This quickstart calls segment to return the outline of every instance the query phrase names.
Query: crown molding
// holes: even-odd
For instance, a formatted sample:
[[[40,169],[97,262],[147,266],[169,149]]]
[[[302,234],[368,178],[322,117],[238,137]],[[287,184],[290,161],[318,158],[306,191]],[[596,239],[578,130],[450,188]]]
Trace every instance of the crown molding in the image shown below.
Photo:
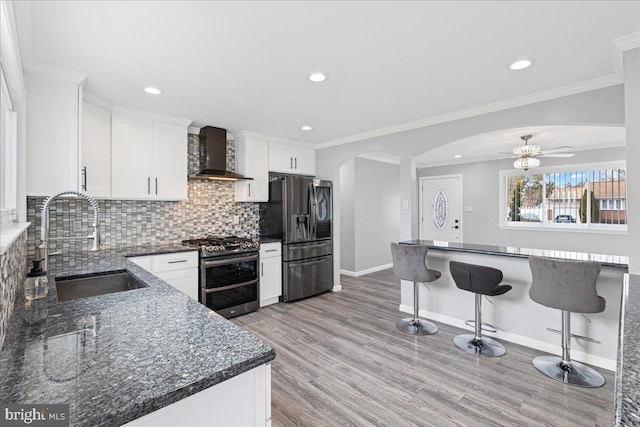
[[[30,64],[24,69],[27,73],[53,79],[60,80],[81,86],[85,85],[88,74],[79,72],[35,64]]]
[[[397,165],[400,165],[401,162],[399,156],[387,153],[379,152],[373,152],[369,153],[364,153],[355,157],[369,160]]]
[[[607,87],[623,83],[619,76],[612,74],[607,76],[558,88],[509,99],[481,106],[401,124],[362,133],[347,137],[329,141],[316,145],[315,149],[322,149],[349,143],[393,134],[452,121],[523,106],[549,100]]]
[[[614,69],[617,76],[622,80],[624,80],[624,51],[636,48],[640,48],[640,32],[636,32],[615,39],[613,40],[614,50]]]
[[[316,150],[317,146],[311,143],[302,142],[279,137],[272,136],[255,132],[249,131],[238,131],[243,133],[247,137],[255,139],[259,139],[283,144],[288,145],[312,149]]]
[[[112,112],[121,112],[129,114],[134,114],[144,116],[152,119],[156,119],[182,126],[188,127],[192,122],[192,120],[188,119],[165,115],[146,111],[138,110],[130,108],[117,105],[113,105]]]
[[[620,50],[624,51],[640,47],[640,32],[635,32],[625,36],[619,37],[613,40],[614,45]]]

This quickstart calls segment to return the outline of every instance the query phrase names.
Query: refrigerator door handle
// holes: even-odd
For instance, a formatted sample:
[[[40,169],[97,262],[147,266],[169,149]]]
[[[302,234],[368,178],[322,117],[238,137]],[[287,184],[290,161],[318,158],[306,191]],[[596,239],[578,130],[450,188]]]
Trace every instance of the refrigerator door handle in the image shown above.
[[[316,259],[299,261],[288,262],[288,266],[290,267],[305,266],[309,266],[323,263],[331,259],[333,255],[328,255]]]
[[[310,204],[311,226],[310,239],[316,239],[317,217],[317,196],[316,185],[312,182],[310,185],[311,194],[310,195]]]

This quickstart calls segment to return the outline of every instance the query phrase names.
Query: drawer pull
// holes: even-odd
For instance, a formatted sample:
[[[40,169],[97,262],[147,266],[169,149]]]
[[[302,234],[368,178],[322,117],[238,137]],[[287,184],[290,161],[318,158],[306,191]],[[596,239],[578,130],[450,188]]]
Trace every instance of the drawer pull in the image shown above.
[[[187,262],[187,260],[185,259],[181,259],[183,260],[179,260],[169,261],[166,263],[171,264]]]
[[[276,252],[279,250],[275,249],[267,249],[269,250],[265,250],[265,252]]]

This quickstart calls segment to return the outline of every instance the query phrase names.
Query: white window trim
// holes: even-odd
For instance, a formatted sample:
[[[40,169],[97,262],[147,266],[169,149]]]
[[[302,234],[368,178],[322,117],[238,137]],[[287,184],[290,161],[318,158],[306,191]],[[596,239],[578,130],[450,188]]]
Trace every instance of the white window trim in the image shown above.
[[[626,169],[626,161],[607,161],[609,162],[570,164],[536,168],[527,172],[514,169],[504,170],[499,170],[499,193],[498,197],[499,213],[497,228],[503,230],[544,231],[558,232],[627,235],[627,225],[609,224],[587,224],[539,223],[528,222],[524,223],[510,222],[506,221],[506,207],[504,203],[506,195],[506,178],[512,176],[520,176],[558,172],[575,172],[587,170]]]

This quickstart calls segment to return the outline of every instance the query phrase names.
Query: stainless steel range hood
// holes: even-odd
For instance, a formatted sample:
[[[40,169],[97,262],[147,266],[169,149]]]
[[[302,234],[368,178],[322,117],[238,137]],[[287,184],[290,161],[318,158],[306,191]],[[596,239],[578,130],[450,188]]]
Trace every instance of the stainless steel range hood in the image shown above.
[[[190,179],[202,179],[227,181],[252,180],[253,178],[243,176],[227,170],[227,133],[226,129],[208,126],[201,128],[199,135],[200,141],[206,144],[206,168],[194,175],[189,176]]]

